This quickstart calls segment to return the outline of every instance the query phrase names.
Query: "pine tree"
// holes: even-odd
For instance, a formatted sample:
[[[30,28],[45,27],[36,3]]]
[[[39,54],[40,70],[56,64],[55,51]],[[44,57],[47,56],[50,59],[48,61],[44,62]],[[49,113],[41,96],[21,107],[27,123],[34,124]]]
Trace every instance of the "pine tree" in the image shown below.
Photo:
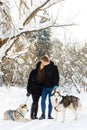
[[[38,32],[38,39],[37,52],[37,56],[39,57],[45,54],[49,55],[50,45],[50,37],[51,29],[44,29],[39,31]],[[48,19],[49,21],[48,16],[49,15],[46,10],[43,12],[43,16],[45,16],[41,18],[40,23],[43,23],[47,21]]]

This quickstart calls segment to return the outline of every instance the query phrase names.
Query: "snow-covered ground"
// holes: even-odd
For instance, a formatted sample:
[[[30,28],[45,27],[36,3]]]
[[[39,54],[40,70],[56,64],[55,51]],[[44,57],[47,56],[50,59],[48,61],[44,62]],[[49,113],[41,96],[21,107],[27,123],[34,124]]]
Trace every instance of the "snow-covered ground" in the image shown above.
[[[41,130],[39,129],[44,130],[48,129],[51,130],[69,130],[87,130],[87,92],[81,92],[81,94],[77,94],[77,96],[81,99],[82,105],[82,110],[78,112],[78,119],[77,121],[72,118],[74,118],[72,112],[69,110],[66,111],[66,120],[63,124],[61,121],[62,119],[62,115],[60,112],[59,115],[58,119],[56,122],[53,118],[53,120],[46,119],[42,120],[33,120],[27,123],[18,122],[10,121],[3,120],[3,114],[6,110],[11,109],[15,109],[21,104],[25,102],[27,100],[27,102],[29,109],[30,110],[31,105],[32,101],[31,96],[27,99],[26,94],[26,89],[24,88],[12,87],[9,89],[8,89],[4,87],[0,87],[0,130]],[[41,115],[40,100],[39,102],[39,106],[38,117]],[[30,118],[30,111],[29,111],[26,115],[27,118]],[[52,116],[54,116],[54,112],[53,110]]]

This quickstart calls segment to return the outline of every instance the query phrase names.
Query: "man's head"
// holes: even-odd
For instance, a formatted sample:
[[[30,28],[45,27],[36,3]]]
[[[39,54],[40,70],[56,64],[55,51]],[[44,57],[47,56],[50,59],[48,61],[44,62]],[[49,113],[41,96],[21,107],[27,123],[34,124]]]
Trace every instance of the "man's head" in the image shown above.
[[[40,60],[43,66],[48,65],[50,62],[49,57],[46,55],[40,58],[42,59]]]

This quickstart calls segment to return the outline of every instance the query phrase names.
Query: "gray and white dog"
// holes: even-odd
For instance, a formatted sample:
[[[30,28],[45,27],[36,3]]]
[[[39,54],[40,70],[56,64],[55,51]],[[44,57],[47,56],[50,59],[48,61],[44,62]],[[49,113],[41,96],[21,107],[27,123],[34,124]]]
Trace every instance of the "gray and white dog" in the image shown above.
[[[67,108],[71,110],[72,110],[73,114],[74,112],[75,120],[77,120],[77,111],[82,108],[80,107],[82,106],[79,98],[75,96],[71,95],[68,95],[64,96],[59,93],[59,91],[55,90],[53,90],[50,99],[51,97],[51,102],[54,109],[55,115],[55,120],[57,120],[58,114],[58,112],[62,112],[63,117],[63,121],[62,122],[66,121],[65,120],[65,112]]]

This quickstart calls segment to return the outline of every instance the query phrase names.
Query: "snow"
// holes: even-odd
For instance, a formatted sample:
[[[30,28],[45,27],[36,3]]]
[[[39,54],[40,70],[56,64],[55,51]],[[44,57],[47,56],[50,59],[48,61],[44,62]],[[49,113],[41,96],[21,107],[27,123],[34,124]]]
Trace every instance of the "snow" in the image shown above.
[[[7,121],[3,119],[3,114],[6,110],[11,109],[16,109],[18,106],[26,101],[29,108],[29,112],[26,114],[26,118],[30,118],[30,109],[32,101],[31,96],[27,99],[26,94],[26,88],[22,88],[14,87],[7,88],[4,86],[2,87],[0,87],[0,129],[3,130],[37,130],[41,129],[42,130],[47,129],[51,130],[55,129],[64,130],[64,129],[71,130],[87,130],[87,92],[82,91],[79,95],[78,93],[77,96],[81,99],[82,105],[82,110],[78,112],[78,119],[77,121],[72,118],[74,118],[72,112],[69,110],[66,111],[66,119],[64,123],[61,122],[62,118],[61,112],[60,114],[59,112],[59,116],[56,122],[53,118],[53,120],[46,119],[42,120],[33,120],[27,123],[18,122],[12,121]],[[40,98],[39,105],[38,118],[41,114],[41,112],[40,103],[41,99]],[[52,116],[54,116],[54,110],[52,113]]]
[[[4,74],[1,70],[0,72],[0,76],[4,75]]]

